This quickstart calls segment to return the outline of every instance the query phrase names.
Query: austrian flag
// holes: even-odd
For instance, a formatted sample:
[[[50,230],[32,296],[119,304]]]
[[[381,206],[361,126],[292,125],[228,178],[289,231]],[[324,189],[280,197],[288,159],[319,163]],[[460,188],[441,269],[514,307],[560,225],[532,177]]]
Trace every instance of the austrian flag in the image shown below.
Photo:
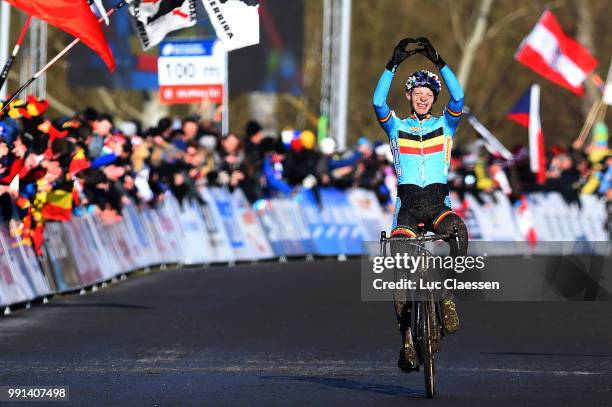
[[[542,15],[534,28],[520,45],[515,54],[515,59],[551,81],[570,90],[579,95],[584,95],[583,82],[593,71],[597,65],[597,61],[586,48],[565,34],[552,12],[547,9]]]

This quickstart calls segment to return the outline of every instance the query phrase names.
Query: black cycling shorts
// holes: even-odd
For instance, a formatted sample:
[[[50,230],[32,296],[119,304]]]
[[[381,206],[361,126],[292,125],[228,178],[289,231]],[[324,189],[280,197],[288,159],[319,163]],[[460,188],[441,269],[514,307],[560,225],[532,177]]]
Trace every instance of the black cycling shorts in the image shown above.
[[[441,221],[449,215],[454,214],[453,210],[444,202],[449,194],[449,189],[446,184],[434,183],[423,188],[412,184],[408,184],[398,185],[398,199],[396,209],[396,213],[395,230],[403,234],[412,234],[403,229],[407,228],[414,232],[418,231],[418,224],[423,223],[426,229],[437,233],[437,228]]]

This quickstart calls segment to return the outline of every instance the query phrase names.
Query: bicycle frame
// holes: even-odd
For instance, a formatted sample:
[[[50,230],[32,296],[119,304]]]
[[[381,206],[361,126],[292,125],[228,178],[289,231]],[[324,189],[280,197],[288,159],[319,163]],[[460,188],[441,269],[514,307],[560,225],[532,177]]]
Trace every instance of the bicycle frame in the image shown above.
[[[440,342],[442,335],[442,322],[440,318],[441,312],[438,301],[434,300],[433,292],[427,289],[428,295],[426,300],[416,300],[412,299],[411,324],[411,330],[417,356],[415,368],[418,372],[422,364],[425,368],[425,377],[426,393],[427,397],[433,397],[435,390],[435,381],[434,354],[440,350]],[[459,236],[457,227],[453,227],[453,232],[449,234],[436,234],[425,237],[424,224],[419,224],[419,234],[414,237],[395,237],[392,239],[387,239],[385,230],[381,232],[380,248],[381,256],[387,257],[386,245],[387,241],[391,240],[395,242],[406,241],[420,246],[425,250],[422,243],[428,241],[436,241],[441,240],[448,241],[452,239],[458,240]]]

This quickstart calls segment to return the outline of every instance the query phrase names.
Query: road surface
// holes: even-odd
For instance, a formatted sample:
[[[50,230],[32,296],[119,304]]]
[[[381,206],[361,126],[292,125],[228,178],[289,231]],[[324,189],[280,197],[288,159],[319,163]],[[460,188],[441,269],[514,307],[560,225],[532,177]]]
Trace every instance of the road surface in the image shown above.
[[[391,303],[360,301],[359,261],[320,260],[313,262],[296,262],[161,271],[134,277],[91,294],[53,299],[49,304],[41,305],[0,318],[0,385],[67,385],[70,390],[70,402],[55,404],[86,406],[320,405],[381,406],[416,405],[439,406],[612,406],[612,302],[530,303],[460,302],[461,330],[443,341],[443,350],[437,357],[438,393],[433,400],[425,399],[422,373],[403,374],[395,367],[399,341]]]

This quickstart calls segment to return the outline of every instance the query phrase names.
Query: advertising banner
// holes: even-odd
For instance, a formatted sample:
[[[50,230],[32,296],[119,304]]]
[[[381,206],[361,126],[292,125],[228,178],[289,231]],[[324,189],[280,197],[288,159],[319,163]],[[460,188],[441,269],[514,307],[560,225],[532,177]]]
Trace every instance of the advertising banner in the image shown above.
[[[243,192],[239,189],[235,189],[231,196],[237,220],[243,232],[251,258],[254,259],[264,259],[273,257],[274,253],[267,239],[261,224],[255,212],[250,206]]]
[[[300,256],[308,254],[312,254],[314,250],[311,243],[310,235],[307,229],[307,224],[304,219],[301,209],[293,200],[284,198],[280,199],[272,199],[270,208],[275,219],[279,226],[282,247],[286,256]]]
[[[129,4],[129,11],[133,19],[139,39],[144,50],[146,50],[160,43],[167,34],[173,31],[193,26],[197,23],[196,4],[196,0],[132,0],[128,2]]]
[[[12,265],[5,232],[0,227],[0,286],[2,286],[0,290],[0,305],[5,306],[24,301],[29,299],[26,291],[23,290],[21,286],[19,276],[16,276]]]
[[[182,246],[185,239],[180,222],[177,222],[178,216],[178,212],[175,212],[175,208],[176,200],[170,193],[166,193],[164,200],[160,206],[155,211],[155,218],[158,222],[157,226],[160,230],[160,234],[166,241],[171,250],[172,256],[171,263],[182,263],[185,256],[184,255]]]
[[[143,208],[141,212],[143,223],[151,237],[152,243],[153,241],[158,254],[157,259],[159,264],[169,263],[173,258],[172,248],[171,248],[163,237],[158,226],[159,223],[156,218],[156,215],[153,209],[149,208]]]
[[[206,226],[204,222],[201,209],[196,201],[184,201],[179,213],[178,217],[185,235],[185,241],[183,242],[184,256],[184,263],[189,265],[196,264],[205,264],[211,262],[212,255],[211,254],[212,251],[209,245],[209,239],[207,235]]]
[[[361,253],[361,245],[364,235],[361,226],[358,221],[358,218],[349,204],[345,193],[335,188],[320,188],[321,200],[330,207],[332,214],[339,229],[338,234],[339,239],[343,242],[345,250],[340,254],[349,254],[356,255]]]
[[[126,205],[123,210],[123,216],[127,229],[130,230],[134,239],[134,244],[137,245],[140,254],[139,259],[139,267],[145,267],[160,263],[156,247],[148,230],[144,224],[137,208],[132,205]]]
[[[233,204],[232,197],[226,189],[214,187],[209,189],[214,199],[218,213],[220,216],[228,236],[230,245],[234,251],[236,259],[241,261],[252,260],[251,255],[242,226],[234,209]]]
[[[255,202],[253,206],[261,224],[275,257],[280,257],[285,255],[281,241],[281,235],[280,226],[277,222],[272,212],[272,201],[262,199]]]
[[[608,221],[608,214],[603,200],[596,196],[592,195],[584,195],[580,197],[582,205],[579,218],[577,218],[581,223],[588,241],[608,241],[609,237],[605,227]]]
[[[515,221],[513,209],[507,197],[502,193],[498,191],[493,195],[489,194],[480,194],[481,203],[472,194],[466,194],[465,198],[471,211],[470,215],[474,218],[474,222],[478,224],[478,229],[480,233],[479,240],[494,241],[504,241],[508,242],[522,240],[521,234]]]
[[[37,260],[28,241],[22,238],[18,223],[9,223],[10,229],[0,227],[0,307],[23,302],[55,292],[72,291],[108,280],[121,273],[152,265],[179,263],[192,264],[227,263],[313,254],[330,256],[360,254],[363,240],[378,244],[381,230],[387,230],[388,215],[382,210],[374,193],[364,190],[343,191],[332,188],[322,188],[318,191],[303,189],[293,197],[258,201],[251,206],[240,189],[231,193],[225,188],[199,188],[203,203],[195,200],[179,202],[167,192],[156,208],[125,206],[122,220],[112,224],[105,224],[95,216],[74,217],[70,222],[47,222],[42,259]],[[476,196],[467,193],[464,202],[454,208],[464,219],[471,233],[468,254],[475,254],[479,248],[486,248],[485,256],[528,257],[533,255],[585,257],[594,264],[609,254],[608,232],[605,227],[608,217],[604,201],[596,196],[581,196],[579,202],[566,202],[559,193],[541,192],[529,194],[519,203],[524,206],[528,202],[535,237],[526,241],[518,226],[521,208],[513,209],[508,198],[501,192]],[[444,256],[448,254],[448,245],[443,241],[425,245],[433,254]],[[551,273],[558,269],[553,263]]]
[[[225,46],[228,51],[253,45],[259,43],[259,0],[202,0],[204,6],[211,22],[219,39]]]
[[[328,205],[323,205],[312,190],[303,189],[296,197],[304,213],[306,221],[310,230],[310,235],[314,245],[316,254],[321,255],[335,255],[346,252],[346,249],[338,235],[339,230],[332,213]]]
[[[75,260],[75,264],[82,284],[86,286],[92,285],[104,281],[105,279],[100,266],[96,260],[99,256],[95,251],[91,250],[96,245],[90,245],[89,239],[86,238],[85,233],[81,224],[82,219],[76,218],[69,222],[63,222],[62,225],[70,250]]]
[[[45,225],[45,240],[44,249],[53,273],[56,287],[60,293],[77,289],[82,286],[78,273],[77,267],[75,263],[77,260],[72,254],[69,249],[66,236],[65,235],[61,223],[55,222],[47,222]]]
[[[353,189],[346,192],[349,204],[352,208],[352,212],[360,222],[362,230],[364,234],[364,240],[375,241],[380,238],[380,232],[384,230],[388,231],[389,227],[384,217],[384,212],[381,207],[375,194],[371,191],[363,189]]]
[[[224,262],[235,262],[236,256],[225,227],[223,217],[219,211],[213,196],[208,188],[200,188],[199,193],[205,204],[201,208],[209,239],[208,243],[211,250],[211,263]]]
[[[107,279],[111,278],[126,270],[121,268],[120,262],[117,258],[111,246],[103,242],[102,222],[97,217],[88,215],[83,217],[81,223],[82,224],[85,238],[88,240],[92,253],[96,253],[96,258],[100,267],[100,268]]]
[[[160,45],[160,56],[158,60],[158,76],[161,102],[169,104],[179,104],[198,103],[205,99],[215,103],[222,103],[225,79],[227,69],[226,54],[222,44],[215,39],[210,40],[194,40],[172,41],[165,42]]]
[[[51,292],[49,284],[36,258],[31,246],[29,239],[23,239],[22,231],[20,225],[21,224],[13,219],[9,223],[9,237],[8,242],[10,258],[12,260],[13,268],[18,269],[24,280],[30,288],[36,298],[47,295]]]

